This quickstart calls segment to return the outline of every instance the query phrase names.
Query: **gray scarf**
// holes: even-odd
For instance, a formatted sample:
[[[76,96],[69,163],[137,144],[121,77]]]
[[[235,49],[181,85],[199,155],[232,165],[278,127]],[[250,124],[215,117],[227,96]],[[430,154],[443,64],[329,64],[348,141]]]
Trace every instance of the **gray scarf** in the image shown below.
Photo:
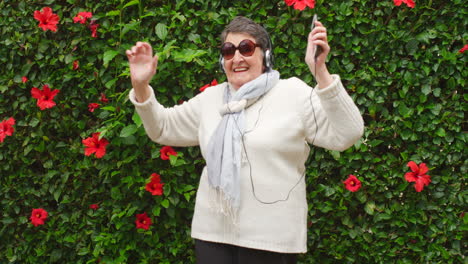
[[[235,219],[240,203],[240,179],[241,157],[242,147],[241,143],[242,137],[245,131],[245,109],[257,101],[262,96],[278,83],[279,79],[279,71],[271,70],[268,72],[264,73],[255,79],[245,84],[238,89],[231,98],[229,86],[227,84],[224,94],[224,104],[219,111],[223,117],[208,143],[208,150],[206,159],[209,184],[214,192],[216,201],[215,205],[224,214],[229,215]]]

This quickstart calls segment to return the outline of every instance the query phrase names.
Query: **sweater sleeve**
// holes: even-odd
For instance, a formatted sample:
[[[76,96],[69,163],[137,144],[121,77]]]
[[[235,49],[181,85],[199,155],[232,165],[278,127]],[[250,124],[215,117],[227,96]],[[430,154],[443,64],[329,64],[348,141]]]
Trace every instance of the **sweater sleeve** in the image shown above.
[[[160,144],[175,146],[194,146],[199,144],[198,135],[199,119],[199,110],[200,98],[197,96],[182,104],[167,108],[160,104],[155,97],[154,91],[151,87],[151,96],[144,102],[137,102],[133,88],[128,95],[130,100],[134,105],[137,112],[142,120],[146,132],[150,139]]]
[[[338,75],[333,75],[334,81],[327,87],[320,89],[317,87],[310,91],[309,97],[304,103],[303,119],[306,133],[306,140],[311,144],[328,149],[342,151],[352,146],[362,136],[364,129],[364,123],[358,108],[344,88]]]

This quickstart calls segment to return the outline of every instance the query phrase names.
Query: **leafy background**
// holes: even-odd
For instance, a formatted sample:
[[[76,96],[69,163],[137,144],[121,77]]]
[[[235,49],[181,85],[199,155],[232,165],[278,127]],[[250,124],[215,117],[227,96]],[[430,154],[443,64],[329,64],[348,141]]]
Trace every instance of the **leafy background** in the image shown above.
[[[0,263],[194,263],[194,253],[190,226],[199,174],[204,162],[197,148],[177,148],[178,156],[166,161],[160,159],[159,146],[149,140],[127,97],[130,86],[125,50],[139,40],[149,41],[161,57],[157,75],[152,84],[161,102],[168,107],[197,94],[199,88],[215,79],[221,82],[225,80],[217,65],[220,32],[235,15],[245,15],[264,25],[271,35],[277,66],[283,78],[297,76],[314,86],[312,77],[303,61],[307,35],[314,12],[327,27],[332,50],[328,63],[330,71],[341,75],[344,83],[363,114],[366,125],[365,135],[355,146],[342,153],[315,149],[310,156],[307,172],[309,211],[308,253],[300,256],[300,263],[465,263],[468,217],[465,213],[467,196],[466,122],[464,118],[468,96],[464,93],[467,77],[466,54],[458,52],[467,42],[467,7],[463,0],[443,1],[416,1],[416,7],[397,6],[390,0],[317,1],[316,8],[299,11],[287,6],[282,0],[232,1],[208,0],[108,0],[102,1],[68,0],[11,1],[3,0],[0,4],[0,121],[12,117],[16,118],[15,133],[0,144]],[[410,160],[428,163],[432,183],[419,193],[403,178]],[[104,158],[86,157],[81,140],[95,132],[100,132],[110,141]],[[44,84],[61,91],[55,99],[56,107],[40,111],[29,91]],[[33,17],[33,12],[47,6],[60,16],[58,32],[42,31]],[[72,19],[79,11],[90,11],[100,25],[96,39],[85,25],[73,23]],[[143,188],[153,172],[159,173],[164,184],[164,196],[153,196]],[[45,225],[34,227],[28,219],[33,208],[43,208],[50,213]],[[355,194],[344,189],[342,181],[354,173],[364,184]],[[135,228],[135,215],[146,211],[154,223],[148,231]],[[111,100],[92,113],[87,108],[89,103],[98,102],[101,92]],[[79,70],[71,69],[74,60],[79,60]],[[88,205],[98,203],[100,208],[94,211]],[[21,76],[28,76],[29,82],[21,83]]]

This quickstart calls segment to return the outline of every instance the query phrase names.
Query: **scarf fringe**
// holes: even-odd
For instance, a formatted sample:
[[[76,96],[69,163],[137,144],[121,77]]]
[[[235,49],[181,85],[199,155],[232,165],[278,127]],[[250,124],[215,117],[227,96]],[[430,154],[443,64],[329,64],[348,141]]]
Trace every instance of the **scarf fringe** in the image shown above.
[[[230,221],[236,228],[238,225],[238,207],[233,206],[233,200],[226,196],[224,192],[220,188],[216,188],[210,187],[209,190],[210,204],[210,208],[218,213],[220,213],[225,216],[226,219],[230,220]]]

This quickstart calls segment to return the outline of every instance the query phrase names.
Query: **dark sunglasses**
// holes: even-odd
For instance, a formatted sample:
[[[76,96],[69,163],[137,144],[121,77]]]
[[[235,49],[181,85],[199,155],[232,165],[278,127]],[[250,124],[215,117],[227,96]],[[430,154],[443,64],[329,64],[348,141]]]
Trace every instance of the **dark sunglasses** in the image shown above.
[[[237,47],[232,43],[230,42],[225,42],[221,47],[221,53],[225,60],[229,60],[233,58],[235,54],[236,50],[239,50],[240,54],[246,57],[248,57],[252,56],[255,51],[256,46],[257,47],[261,47],[261,45],[257,44],[252,41],[248,39],[245,39],[241,41]]]

